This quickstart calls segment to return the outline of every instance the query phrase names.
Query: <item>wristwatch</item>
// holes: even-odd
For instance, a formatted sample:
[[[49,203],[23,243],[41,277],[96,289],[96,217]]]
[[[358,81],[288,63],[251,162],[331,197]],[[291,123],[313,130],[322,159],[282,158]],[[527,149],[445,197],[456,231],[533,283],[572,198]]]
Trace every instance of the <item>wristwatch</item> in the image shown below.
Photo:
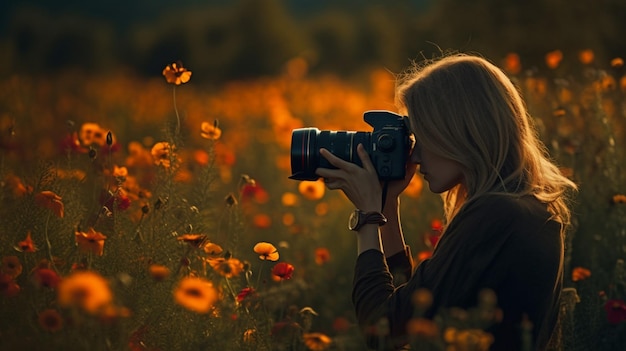
[[[381,226],[387,223],[386,217],[380,212],[373,211],[371,212],[367,212],[357,209],[350,214],[348,225],[348,228],[353,231],[358,231],[363,225],[368,224],[377,224]]]

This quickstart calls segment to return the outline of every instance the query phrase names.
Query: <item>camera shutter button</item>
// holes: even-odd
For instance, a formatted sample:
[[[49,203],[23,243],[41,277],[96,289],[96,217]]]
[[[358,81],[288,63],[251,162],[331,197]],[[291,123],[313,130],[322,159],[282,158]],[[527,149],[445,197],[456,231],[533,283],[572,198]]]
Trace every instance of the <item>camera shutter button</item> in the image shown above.
[[[380,150],[385,152],[390,151],[394,148],[394,139],[388,134],[383,134],[378,137],[378,142],[377,140],[378,147]]]

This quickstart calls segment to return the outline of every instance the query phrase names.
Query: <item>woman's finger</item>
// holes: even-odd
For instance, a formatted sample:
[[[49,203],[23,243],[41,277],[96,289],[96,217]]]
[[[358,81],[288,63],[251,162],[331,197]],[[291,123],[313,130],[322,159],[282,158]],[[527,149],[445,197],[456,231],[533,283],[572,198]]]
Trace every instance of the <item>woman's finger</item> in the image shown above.
[[[362,143],[357,145],[357,151],[359,158],[360,158],[363,165],[363,168],[369,172],[370,173],[376,173],[376,169],[371,161],[370,157]]]

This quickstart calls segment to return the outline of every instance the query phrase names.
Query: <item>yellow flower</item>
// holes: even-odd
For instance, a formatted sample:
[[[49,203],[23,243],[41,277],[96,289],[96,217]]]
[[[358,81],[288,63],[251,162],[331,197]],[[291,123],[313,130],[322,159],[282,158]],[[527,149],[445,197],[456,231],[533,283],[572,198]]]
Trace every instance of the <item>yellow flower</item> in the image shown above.
[[[104,310],[107,305],[111,303],[113,296],[108,283],[106,279],[96,272],[90,271],[78,271],[65,278],[58,284],[57,296],[58,302],[61,307],[78,307],[91,314],[97,314]]]
[[[178,85],[189,82],[192,72],[183,67],[182,62],[178,61],[179,62],[172,63],[166,66],[162,72],[163,75],[168,83]]]
[[[230,259],[222,258],[210,258],[206,260],[216,272],[223,276],[227,278],[231,278],[239,275],[243,271],[244,267],[243,263],[239,260],[235,258],[228,258]]]
[[[57,217],[62,218],[64,217],[64,205],[60,196],[51,191],[43,191],[35,195],[35,203],[43,207],[50,209]]]
[[[275,246],[270,243],[264,242],[259,242],[253,248],[254,252],[260,255],[259,258],[262,260],[277,261],[279,258],[279,254]]]
[[[218,126],[217,119],[214,123],[204,122],[201,123],[201,136],[206,139],[213,140],[218,140],[221,136],[222,132],[221,130]]]
[[[317,351],[324,350],[330,347],[332,343],[332,339],[326,335],[322,333],[303,333],[303,339],[304,343],[309,350]]]
[[[182,306],[191,311],[202,314],[210,312],[213,306],[219,299],[219,295],[217,290],[209,280],[197,277],[184,277],[179,283],[174,293],[175,301]]]
[[[103,256],[103,250],[105,241],[107,237],[101,233],[96,231],[90,227],[89,232],[85,232],[75,231],[75,237],[76,243],[80,251],[84,253],[91,253],[99,256]]]

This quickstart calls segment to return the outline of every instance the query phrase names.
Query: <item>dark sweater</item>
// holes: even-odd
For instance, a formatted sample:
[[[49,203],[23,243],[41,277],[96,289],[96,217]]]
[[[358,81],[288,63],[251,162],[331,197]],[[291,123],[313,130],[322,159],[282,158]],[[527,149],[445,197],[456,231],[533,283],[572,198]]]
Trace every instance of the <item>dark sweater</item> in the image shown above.
[[[427,288],[432,292],[434,301],[431,308],[425,312],[425,317],[432,318],[451,306],[468,309],[476,305],[478,294],[484,289],[490,289],[496,294],[498,307],[502,310],[502,321],[486,330],[495,338],[491,350],[519,350],[522,344],[521,324],[524,319],[531,322],[535,350],[545,349],[556,323],[558,312],[558,301],[562,286],[563,245],[560,224],[551,220],[545,205],[532,197],[515,198],[506,196],[490,195],[479,198],[463,207],[450,224],[441,238],[431,258],[422,262],[412,272],[411,260],[407,253],[399,253],[386,259],[380,251],[371,250],[361,253],[357,259],[353,287],[353,300],[358,321],[365,332],[369,347],[379,349],[380,337],[371,332],[381,319],[386,318],[389,325],[389,334],[385,341],[385,349],[394,349],[407,343],[406,324],[415,315],[410,296],[419,288]],[[406,283],[394,286],[394,279],[401,276],[410,277]],[[394,278],[390,272],[397,272]]]

